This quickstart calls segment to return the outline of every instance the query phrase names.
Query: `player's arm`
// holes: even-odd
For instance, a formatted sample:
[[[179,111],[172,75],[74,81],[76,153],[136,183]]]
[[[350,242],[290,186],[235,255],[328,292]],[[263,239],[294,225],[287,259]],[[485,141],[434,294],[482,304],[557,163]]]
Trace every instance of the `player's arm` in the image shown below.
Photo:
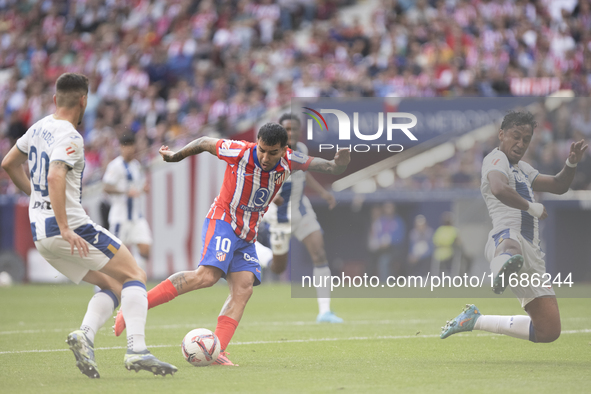
[[[557,175],[553,176],[540,174],[535,179],[532,185],[532,190],[540,192],[547,192],[555,194],[565,194],[569,189],[571,184],[574,179],[576,170],[576,165],[582,158],[584,153],[588,146],[583,139],[579,141],[571,144],[570,152],[564,167]]]
[[[88,255],[89,251],[88,244],[69,227],[66,210],[66,176],[71,167],[63,161],[51,161],[47,179],[49,196],[52,208],[63,239],[70,243],[72,255],[74,252],[74,246],[79,251],[80,257],[84,257]]]
[[[193,141],[177,152],[172,152],[168,146],[162,146],[159,151],[165,162],[178,162],[189,156],[199,154],[203,152],[208,152],[217,157],[216,144],[219,139],[205,136]]]
[[[30,181],[24,168],[23,165],[27,160],[27,155],[18,149],[15,144],[7,154],[2,161],[1,166],[8,174],[16,186],[22,191],[28,195],[31,195],[31,188]]]
[[[329,205],[329,209],[333,209],[336,204],[336,200],[332,193],[328,191],[308,172],[306,172],[306,184],[319,194],[323,199],[327,201]]]
[[[345,171],[350,161],[350,151],[347,149],[340,149],[335,155],[334,159],[329,161],[318,157],[314,157],[310,163],[307,169],[310,171],[333,174],[334,175],[339,175]]]
[[[499,171],[490,171],[487,176],[492,194],[502,203],[510,207],[528,212],[533,216],[543,220],[548,216],[544,206],[539,203],[531,203],[519,195],[519,193],[509,185],[507,176],[503,173]]]

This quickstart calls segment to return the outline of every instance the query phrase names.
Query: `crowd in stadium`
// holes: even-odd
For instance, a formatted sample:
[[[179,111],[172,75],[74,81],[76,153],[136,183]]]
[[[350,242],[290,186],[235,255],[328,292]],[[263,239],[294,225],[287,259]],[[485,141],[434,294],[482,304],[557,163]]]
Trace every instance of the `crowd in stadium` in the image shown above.
[[[142,162],[152,160],[161,144],[181,145],[205,133],[227,136],[271,111],[289,107],[291,97],[338,97],[397,96],[404,97],[544,95],[558,89],[572,89],[577,97],[591,94],[591,8],[588,2],[461,0],[382,0],[371,14],[371,24],[345,23],[337,11],[355,2],[350,0],[222,0],[150,0],[102,1],[96,0],[23,2],[0,0],[0,108],[0,155],[4,155],[31,124],[53,111],[53,84],[62,72],[79,72],[88,75],[91,81],[85,118],[79,129],[86,141],[85,184],[101,179],[106,164],[118,154],[118,137],[129,132],[135,133]],[[538,127],[528,159],[543,172],[557,173],[573,139],[591,136],[589,105],[573,103],[550,114],[540,113]],[[405,186],[426,189],[455,186],[478,187],[481,158],[496,144],[493,139],[448,162],[431,167]],[[583,171],[574,188],[589,188],[591,171]],[[4,172],[0,172],[0,194],[14,192]]]

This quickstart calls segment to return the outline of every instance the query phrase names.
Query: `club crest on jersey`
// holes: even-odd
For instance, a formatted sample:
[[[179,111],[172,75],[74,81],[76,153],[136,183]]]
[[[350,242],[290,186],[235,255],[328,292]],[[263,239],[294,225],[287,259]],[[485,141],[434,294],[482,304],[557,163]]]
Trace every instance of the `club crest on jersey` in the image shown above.
[[[274,183],[278,185],[283,183],[284,182],[286,177],[286,173],[284,172],[278,172],[273,175],[274,179]]]
[[[226,257],[226,253],[219,251],[216,254],[216,258],[221,262],[225,261]]]

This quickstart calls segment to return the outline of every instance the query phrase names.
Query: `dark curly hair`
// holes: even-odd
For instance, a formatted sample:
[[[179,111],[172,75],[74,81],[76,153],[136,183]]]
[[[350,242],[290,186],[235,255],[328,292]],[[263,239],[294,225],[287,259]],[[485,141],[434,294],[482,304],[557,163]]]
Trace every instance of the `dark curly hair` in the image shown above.
[[[301,122],[299,118],[295,115],[293,115],[290,113],[284,113],[279,119],[278,123],[281,124],[285,121],[287,120],[291,120],[296,122],[299,124],[301,124]]]
[[[263,141],[266,145],[273,146],[279,143],[281,147],[287,146],[288,137],[287,132],[284,127],[277,123],[266,123],[259,129],[257,138]]]
[[[521,111],[523,112],[515,111],[510,111],[504,116],[501,126],[501,130],[507,130],[514,126],[528,125],[532,127],[532,132],[537,127],[537,123],[534,118],[533,114],[527,111]]]

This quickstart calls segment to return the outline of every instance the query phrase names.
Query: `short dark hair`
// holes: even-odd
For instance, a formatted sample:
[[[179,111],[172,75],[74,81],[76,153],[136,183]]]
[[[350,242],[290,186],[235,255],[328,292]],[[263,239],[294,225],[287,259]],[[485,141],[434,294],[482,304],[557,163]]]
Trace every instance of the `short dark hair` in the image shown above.
[[[120,145],[125,146],[134,145],[135,143],[135,135],[130,133],[126,133],[119,139]]]
[[[504,116],[501,126],[501,130],[506,130],[514,126],[528,125],[532,127],[532,132],[537,126],[537,122],[536,122],[533,114],[527,111],[521,111],[523,112],[515,111],[510,111]]]
[[[287,132],[284,127],[277,123],[267,123],[259,129],[257,138],[263,141],[266,145],[273,146],[279,143],[281,147],[287,146],[288,137]]]
[[[283,122],[287,120],[291,120],[296,122],[301,125],[301,121],[300,120],[296,115],[292,115],[291,113],[284,113],[279,119],[278,123],[282,125]]]
[[[70,108],[76,105],[80,97],[88,94],[89,79],[85,75],[73,73],[64,73],[56,80],[56,96],[57,106]]]

